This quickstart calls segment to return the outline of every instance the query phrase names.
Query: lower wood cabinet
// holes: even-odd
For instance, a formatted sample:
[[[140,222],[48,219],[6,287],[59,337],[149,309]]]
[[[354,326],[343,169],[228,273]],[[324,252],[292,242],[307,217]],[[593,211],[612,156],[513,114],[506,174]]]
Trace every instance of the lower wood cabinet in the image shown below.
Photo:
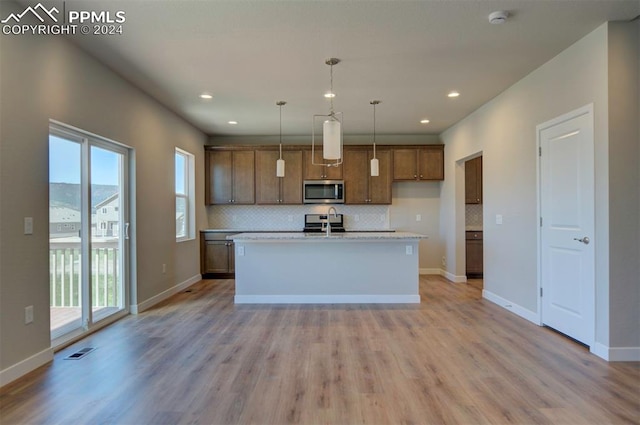
[[[233,241],[225,239],[235,233],[221,233],[201,232],[201,273],[203,278],[229,278],[233,277],[235,270],[235,264],[234,251],[235,247]]]
[[[466,247],[466,274],[468,278],[483,278],[483,231],[465,231]]]

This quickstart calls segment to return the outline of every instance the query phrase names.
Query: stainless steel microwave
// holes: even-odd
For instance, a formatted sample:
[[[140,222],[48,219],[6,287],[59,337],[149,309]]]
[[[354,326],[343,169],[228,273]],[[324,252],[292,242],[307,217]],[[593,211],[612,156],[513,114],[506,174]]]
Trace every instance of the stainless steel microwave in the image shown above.
[[[303,199],[305,204],[321,204],[344,203],[344,180],[305,180],[303,183]]]

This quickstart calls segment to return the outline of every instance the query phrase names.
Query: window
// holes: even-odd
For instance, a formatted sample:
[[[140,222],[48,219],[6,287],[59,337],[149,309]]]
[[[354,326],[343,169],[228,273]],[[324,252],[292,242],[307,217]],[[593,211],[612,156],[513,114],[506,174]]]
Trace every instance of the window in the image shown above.
[[[103,207],[102,210],[102,212],[103,214],[107,214],[108,211],[107,207]]]
[[[176,147],[175,154],[175,189],[176,201],[175,205],[176,233],[176,241],[195,239],[195,193],[194,188],[195,184],[195,156]]]

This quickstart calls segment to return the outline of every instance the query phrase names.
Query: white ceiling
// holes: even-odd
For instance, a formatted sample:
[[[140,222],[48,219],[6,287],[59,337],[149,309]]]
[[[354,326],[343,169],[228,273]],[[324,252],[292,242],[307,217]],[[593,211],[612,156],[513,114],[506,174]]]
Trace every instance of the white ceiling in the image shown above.
[[[288,135],[310,135],[312,114],[328,113],[328,101],[322,96],[329,88],[329,68],[324,61],[332,56],[343,61],[334,67],[335,110],[344,112],[344,134],[369,134],[372,129],[372,99],[382,100],[376,110],[378,134],[438,134],[470,113],[606,21],[632,19],[640,14],[640,0],[537,0],[309,1],[258,0],[238,1],[149,0],[145,1],[67,0],[66,9],[125,11],[124,34],[107,36],[75,36],[74,40],[84,49],[206,133],[220,135],[277,135],[279,130],[277,100],[288,101],[283,110],[283,134]],[[512,17],[503,25],[490,25],[487,15],[496,10],[507,10]],[[458,99],[449,99],[446,95],[452,89],[462,93]],[[215,97],[207,102],[198,97],[205,90]],[[422,118],[430,118],[430,125],[419,124]],[[235,127],[226,123],[230,120],[239,121]]]

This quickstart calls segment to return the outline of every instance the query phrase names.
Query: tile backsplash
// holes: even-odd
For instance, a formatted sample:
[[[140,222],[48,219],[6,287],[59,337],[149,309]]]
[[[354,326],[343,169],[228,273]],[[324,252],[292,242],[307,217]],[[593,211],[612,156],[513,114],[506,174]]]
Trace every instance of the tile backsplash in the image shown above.
[[[465,219],[465,228],[468,230],[483,230],[483,204],[466,204]]]
[[[266,230],[284,230],[301,231],[304,226],[304,215],[326,213],[330,206],[324,205],[293,205],[283,206],[275,205],[271,206],[267,205],[215,205],[207,207],[208,219],[208,226],[212,229]],[[344,213],[345,227],[350,230],[384,230],[389,229],[389,206],[383,205],[334,205],[340,215]]]

